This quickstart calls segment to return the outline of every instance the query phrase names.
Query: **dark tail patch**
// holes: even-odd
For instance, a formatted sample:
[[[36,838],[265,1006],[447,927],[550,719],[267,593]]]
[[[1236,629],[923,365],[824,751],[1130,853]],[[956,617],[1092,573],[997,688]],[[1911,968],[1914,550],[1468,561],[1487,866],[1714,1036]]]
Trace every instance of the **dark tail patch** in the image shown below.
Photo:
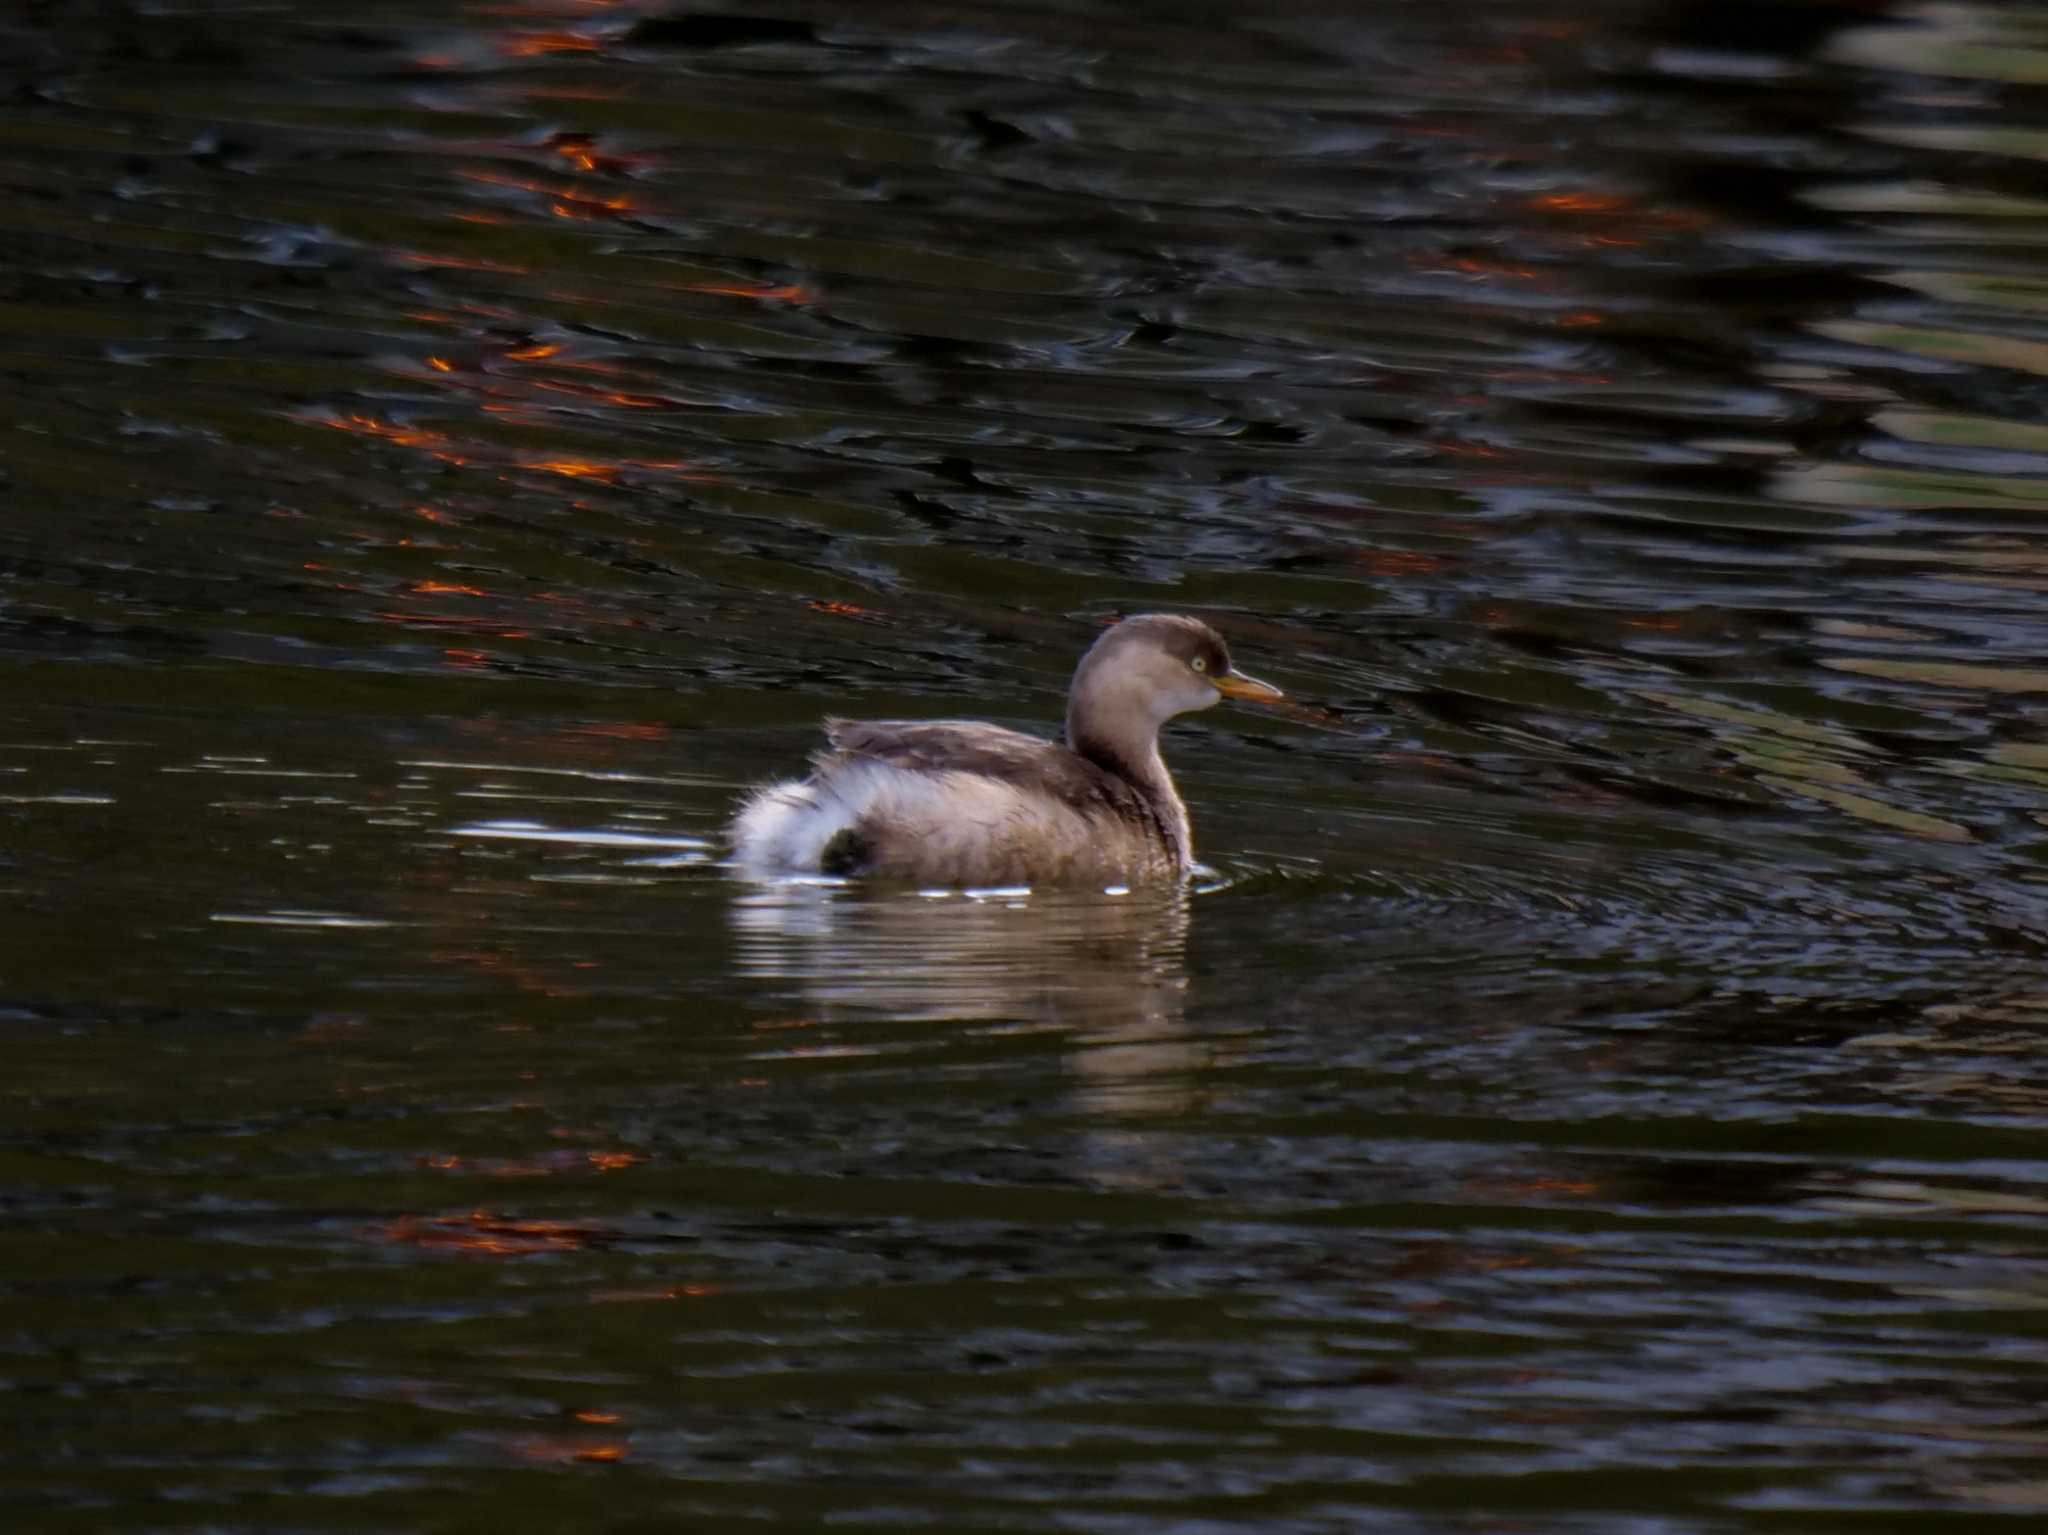
[[[856,828],[848,827],[840,830],[827,840],[820,853],[819,866],[822,873],[835,876],[850,876],[864,872],[873,865],[874,851],[871,842]]]

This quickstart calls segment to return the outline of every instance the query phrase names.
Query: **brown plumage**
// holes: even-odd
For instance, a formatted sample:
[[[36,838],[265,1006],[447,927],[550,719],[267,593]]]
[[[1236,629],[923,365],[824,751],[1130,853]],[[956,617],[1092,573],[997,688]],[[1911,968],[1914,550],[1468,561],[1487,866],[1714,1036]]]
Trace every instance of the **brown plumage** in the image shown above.
[[[1113,627],[1082,657],[1070,689],[1065,745],[977,721],[826,721],[829,749],[815,757],[811,777],[758,790],[743,807],[732,829],[737,862],[749,872],[866,875],[939,885],[1122,884],[1185,876],[1193,858],[1186,813],[1158,751],[1158,729],[1173,715],[1210,706],[1222,698],[1274,699],[1278,691],[1234,671],[1223,638],[1200,620],[1173,615],[1142,615]]]

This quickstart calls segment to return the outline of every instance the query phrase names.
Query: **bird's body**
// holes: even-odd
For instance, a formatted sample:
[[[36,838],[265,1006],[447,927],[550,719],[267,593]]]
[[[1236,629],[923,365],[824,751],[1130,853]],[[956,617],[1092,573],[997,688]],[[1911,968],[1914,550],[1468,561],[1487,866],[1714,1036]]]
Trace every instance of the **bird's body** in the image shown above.
[[[1180,868],[1187,852],[1187,817],[1168,781],[1169,802],[1158,804],[1125,779],[1048,740],[980,722],[826,721],[829,750],[819,755],[808,781],[775,785],[752,798],[736,824],[734,841],[743,863],[767,869],[890,877],[948,886],[1094,882],[1122,884],[1168,877]]]
[[[815,757],[809,779],[768,786],[749,797],[732,828],[736,859],[749,872],[861,875],[946,886],[1069,884],[1122,885],[1183,877],[1193,861],[1187,814],[1158,750],[1158,727],[1175,714],[1209,706],[1223,697],[1278,698],[1277,691],[1233,671],[1220,635],[1195,619],[1146,614],[1109,630],[1079,663],[1070,694],[1065,745],[978,721],[826,721],[828,749]]]

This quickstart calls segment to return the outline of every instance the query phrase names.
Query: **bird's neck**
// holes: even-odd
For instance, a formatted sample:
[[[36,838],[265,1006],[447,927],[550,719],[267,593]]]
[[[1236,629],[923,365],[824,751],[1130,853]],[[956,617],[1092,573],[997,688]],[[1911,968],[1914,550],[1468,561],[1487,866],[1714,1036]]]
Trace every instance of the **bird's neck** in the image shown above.
[[[1184,869],[1192,862],[1191,834],[1187,813],[1159,749],[1156,726],[1139,733],[1100,730],[1084,713],[1070,710],[1067,722],[1067,744],[1074,753],[1133,786],[1150,808],[1177,863]]]

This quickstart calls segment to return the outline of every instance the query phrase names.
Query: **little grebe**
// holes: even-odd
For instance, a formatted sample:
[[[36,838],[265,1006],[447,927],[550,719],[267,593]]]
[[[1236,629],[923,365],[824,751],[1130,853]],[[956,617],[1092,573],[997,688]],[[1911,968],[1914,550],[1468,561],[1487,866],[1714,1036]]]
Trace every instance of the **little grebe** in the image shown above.
[[[1191,617],[1158,614],[1131,617],[1105,632],[1080,660],[1070,688],[1064,745],[983,722],[825,721],[828,749],[816,755],[810,777],[763,787],[746,800],[731,830],[737,863],[749,873],[861,875],[953,887],[1093,882],[1104,886],[1185,877],[1193,859],[1187,813],[1159,751],[1158,731],[1174,715],[1210,707],[1223,698],[1271,701],[1282,693],[1233,669],[1223,637]]]

